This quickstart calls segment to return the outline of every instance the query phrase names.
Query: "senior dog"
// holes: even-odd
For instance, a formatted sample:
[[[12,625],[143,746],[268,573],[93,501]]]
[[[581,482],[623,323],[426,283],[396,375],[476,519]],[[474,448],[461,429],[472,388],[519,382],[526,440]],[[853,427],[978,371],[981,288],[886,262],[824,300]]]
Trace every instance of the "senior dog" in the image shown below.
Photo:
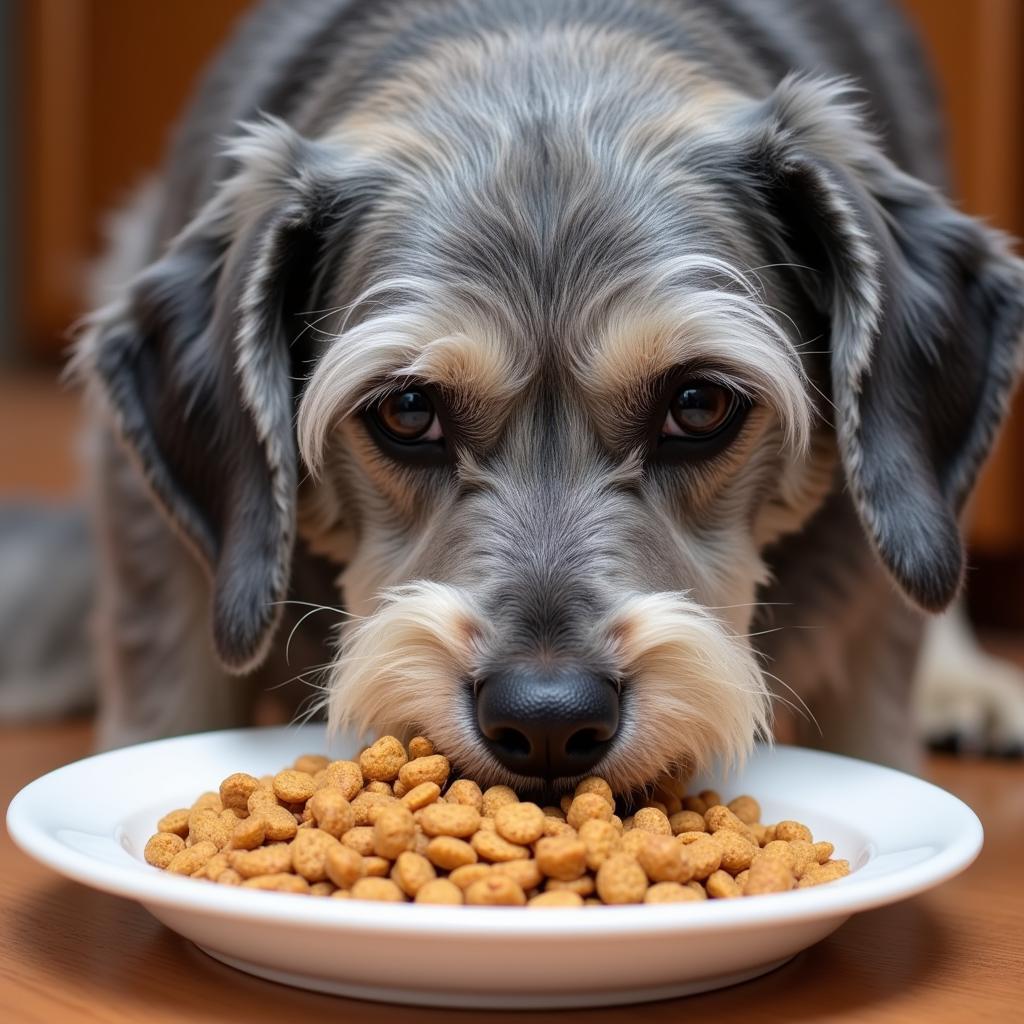
[[[1024,270],[1001,237],[947,203],[934,104],[913,36],[886,2],[767,0],[306,0],[256,9],[210,71],[177,136],[161,179],[132,210],[116,256],[122,287],[86,324],[75,361],[95,400],[95,496],[101,555],[102,730],[106,744],[247,721],[255,693],[315,667],[323,674],[317,700],[333,724],[375,731],[424,731],[476,778],[530,785],[602,772],[620,787],[640,786],[665,770],[740,758],[769,727],[772,697],[791,707],[796,739],[900,764],[913,757],[908,693],[925,617],[954,600],[964,571],[958,516],[1001,419],[1019,367],[1024,313]]]

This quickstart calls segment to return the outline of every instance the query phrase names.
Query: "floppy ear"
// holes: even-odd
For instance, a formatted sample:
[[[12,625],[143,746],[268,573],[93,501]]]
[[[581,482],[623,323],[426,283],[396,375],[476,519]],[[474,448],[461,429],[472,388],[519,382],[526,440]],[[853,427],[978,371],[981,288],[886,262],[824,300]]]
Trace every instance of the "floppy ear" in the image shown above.
[[[937,191],[893,166],[865,130],[856,108],[844,100],[845,84],[788,78],[757,112],[751,168],[775,215],[778,240],[793,261],[812,270],[800,275],[805,289],[830,327],[831,387],[839,449],[851,493],[864,526],[882,560],[907,595],[926,610],[941,610],[957,595],[965,558],[957,519],[1001,421],[1020,368],[1024,319],[1024,264],[1011,255],[1003,236],[953,209]]]
[[[302,332],[296,313],[310,309],[318,274],[339,254],[325,251],[325,237],[338,238],[339,227],[352,217],[357,190],[341,173],[339,155],[301,138],[279,121],[249,126],[229,152],[237,169],[165,253],[130,284],[125,297],[90,319],[75,360],[104,397],[118,429],[166,514],[208,569],[212,579],[212,629],[215,648],[228,670],[244,671],[256,666],[266,653],[287,592],[295,530],[298,467],[293,425],[293,339]]]

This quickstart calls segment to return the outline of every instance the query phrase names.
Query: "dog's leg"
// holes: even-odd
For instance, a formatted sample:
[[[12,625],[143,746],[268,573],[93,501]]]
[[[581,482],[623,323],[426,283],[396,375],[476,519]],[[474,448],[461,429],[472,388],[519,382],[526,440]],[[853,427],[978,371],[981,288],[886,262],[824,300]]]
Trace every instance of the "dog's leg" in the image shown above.
[[[927,631],[914,689],[914,707],[917,724],[924,739],[933,746],[963,752],[1016,756],[1024,755],[1024,670],[1008,661],[991,655],[981,649],[973,632],[962,604],[957,604],[953,609],[931,623]]]
[[[197,563],[156,508],[137,471],[109,431],[101,428],[94,453],[94,498],[99,565],[97,640],[101,697],[98,731],[99,746],[110,747],[181,733],[243,724],[249,689],[244,680],[229,678],[216,661],[209,630],[209,587]]]

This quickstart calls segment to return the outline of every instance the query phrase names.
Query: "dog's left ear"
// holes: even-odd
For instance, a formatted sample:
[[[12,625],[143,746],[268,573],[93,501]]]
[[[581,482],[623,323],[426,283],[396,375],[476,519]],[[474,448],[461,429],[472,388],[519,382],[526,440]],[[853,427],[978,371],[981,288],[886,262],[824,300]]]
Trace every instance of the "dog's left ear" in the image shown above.
[[[295,531],[298,464],[293,418],[298,378],[306,372],[292,345],[303,334],[300,314],[314,308],[319,279],[341,261],[340,242],[361,203],[360,180],[346,164],[345,154],[302,138],[282,123],[269,120],[246,128],[229,150],[233,170],[206,205],[158,258],[128,286],[125,296],[90,318],[76,354],[77,368],[101,395],[123,440],[168,519],[206,567],[212,580],[211,626],[214,646],[224,666],[236,672],[251,669],[263,659],[280,616],[288,587]]]
[[[801,270],[797,272],[804,287],[830,328],[831,388],[838,442],[849,487],[864,526],[881,559],[906,594],[924,609],[940,610],[954,598],[962,580],[964,560],[958,517],[1001,421],[1020,368],[1024,323],[1024,263],[1012,256],[1003,236],[953,209],[937,191],[893,166],[864,128],[857,108],[846,101],[843,84],[792,78],[784,80],[747,123],[747,171],[773,214],[774,241]]]

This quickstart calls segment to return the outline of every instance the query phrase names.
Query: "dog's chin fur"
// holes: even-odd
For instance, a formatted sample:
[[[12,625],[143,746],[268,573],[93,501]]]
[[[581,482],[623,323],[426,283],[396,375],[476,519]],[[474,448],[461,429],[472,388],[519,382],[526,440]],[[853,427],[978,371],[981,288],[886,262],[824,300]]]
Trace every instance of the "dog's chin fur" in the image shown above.
[[[610,752],[592,769],[623,791],[641,788],[663,774],[685,775],[716,764],[727,769],[742,762],[757,736],[769,736],[769,695],[758,666],[746,642],[729,634],[720,622],[680,593],[658,593],[625,597],[597,629],[623,681],[622,724]],[[348,728],[359,734],[388,732],[405,737],[424,731],[451,760],[457,769],[483,782],[504,783],[530,790],[541,785],[569,786],[575,779],[541,780],[516,775],[499,765],[483,744],[473,714],[472,689],[486,642],[487,627],[474,610],[471,597],[455,587],[419,580],[387,591],[378,611],[346,628],[326,694],[330,731]]]

